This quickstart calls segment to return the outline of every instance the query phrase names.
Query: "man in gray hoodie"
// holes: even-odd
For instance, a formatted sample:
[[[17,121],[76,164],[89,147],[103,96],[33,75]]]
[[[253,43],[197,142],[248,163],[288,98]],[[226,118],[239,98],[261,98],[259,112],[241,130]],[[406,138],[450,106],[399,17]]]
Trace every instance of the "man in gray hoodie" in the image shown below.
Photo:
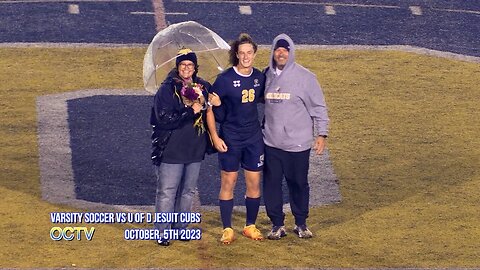
[[[282,182],[285,177],[289,191],[289,198],[291,209],[295,219],[294,233],[301,238],[312,238],[312,233],[307,227],[306,221],[309,213],[309,190],[308,175],[310,151],[313,145],[316,154],[321,154],[325,146],[329,120],[324,96],[315,74],[295,62],[295,48],[292,39],[285,34],[280,34],[273,40],[269,66],[266,72],[264,136],[265,148],[265,162],[263,188],[266,210],[273,226],[267,237],[273,240],[277,240],[286,235],[284,220],[282,193]]]

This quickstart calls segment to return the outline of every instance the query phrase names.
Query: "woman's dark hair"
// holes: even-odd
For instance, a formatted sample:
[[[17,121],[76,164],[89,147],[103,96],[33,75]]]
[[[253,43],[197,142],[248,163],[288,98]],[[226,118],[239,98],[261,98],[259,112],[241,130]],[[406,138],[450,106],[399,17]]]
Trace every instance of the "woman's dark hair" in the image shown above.
[[[255,54],[257,51],[257,45],[253,40],[250,35],[249,35],[245,33],[241,33],[238,39],[230,43],[231,49],[230,47],[229,56],[229,61],[232,66],[237,66],[239,62],[239,60],[237,57],[238,49],[240,45],[245,44],[251,44],[253,47]]]

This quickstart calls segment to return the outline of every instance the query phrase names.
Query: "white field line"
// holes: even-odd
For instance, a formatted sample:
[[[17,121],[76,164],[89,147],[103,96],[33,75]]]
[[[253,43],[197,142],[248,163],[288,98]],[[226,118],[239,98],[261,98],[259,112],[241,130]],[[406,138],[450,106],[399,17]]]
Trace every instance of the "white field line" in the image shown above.
[[[303,49],[310,49],[333,50],[377,50],[398,51],[409,52],[424,55],[433,56],[464,61],[471,62],[480,63],[480,57],[478,57],[449,52],[435,50],[421,47],[406,45],[296,45],[296,48]],[[272,47],[269,44],[267,48]]]
[[[244,4],[279,4],[302,5],[320,5],[341,6],[354,7],[377,8],[402,8],[399,6],[386,5],[364,4],[355,4],[341,3],[319,2],[306,2],[284,1],[260,1],[262,0],[257,1],[227,0],[174,0],[174,2],[191,3],[221,3]]]
[[[189,13],[185,12],[166,12],[165,15],[189,15]]]
[[[459,9],[446,9],[436,8],[432,8],[432,10],[441,11],[449,12],[462,13],[466,13],[480,15],[480,11],[463,10]]]
[[[189,3],[221,3],[244,4],[278,4],[301,5],[308,5],[339,6],[350,7],[373,8],[381,8],[400,9],[404,7],[392,5],[364,4],[348,3],[313,2],[306,2],[290,1],[286,1],[256,0],[258,1],[252,0],[173,0],[174,2]],[[480,15],[480,11],[471,10],[455,9],[433,8],[425,7],[425,8],[438,11],[464,13]]]
[[[148,12],[137,11],[133,12],[130,12],[130,14],[135,15],[155,15],[155,13],[153,12]]]
[[[464,61],[469,62],[480,63],[480,57],[466,55],[429,49],[425,48],[407,45],[300,45],[296,45],[296,49],[309,49],[332,50],[380,50],[401,51],[419,54],[439,57]],[[135,43],[125,44],[101,43],[0,43],[0,48],[147,48],[148,44]],[[260,48],[266,49],[270,49],[272,45],[259,45]]]
[[[106,43],[52,43],[48,42],[28,43],[17,42],[13,43],[0,43],[0,48],[130,48],[134,47],[143,48],[147,48],[149,44],[135,43],[122,44]]]
[[[71,2],[75,3],[88,2],[139,2],[142,0],[0,0],[0,4],[6,4],[25,3],[66,3]]]
[[[135,15],[156,15],[156,13],[154,12],[150,12],[136,11],[132,11],[134,12],[130,12],[130,14]],[[166,12],[163,14],[168,15],[188,15],[188,13],[184,12]]]

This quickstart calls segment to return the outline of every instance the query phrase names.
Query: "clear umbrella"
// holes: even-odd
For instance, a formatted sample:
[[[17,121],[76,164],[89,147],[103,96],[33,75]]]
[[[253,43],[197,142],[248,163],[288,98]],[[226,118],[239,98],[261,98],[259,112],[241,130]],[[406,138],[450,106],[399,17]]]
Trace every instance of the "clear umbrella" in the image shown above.
[[[171,25],[156,34],[149,46],[144,58],[143,69],[143,77],[145,89],[152,93],[156,93],[159,86],[166,77],[168,73],[175,65],[175,61],[177,53],[181,48],[188,48],[194,51],[197,55],[199,67],[199,76],[207,80],[212,80],[215,76],[226,68],[228,64],[228,51],[230,47],[218,34],[198,23],[193,21],[188,21]]]

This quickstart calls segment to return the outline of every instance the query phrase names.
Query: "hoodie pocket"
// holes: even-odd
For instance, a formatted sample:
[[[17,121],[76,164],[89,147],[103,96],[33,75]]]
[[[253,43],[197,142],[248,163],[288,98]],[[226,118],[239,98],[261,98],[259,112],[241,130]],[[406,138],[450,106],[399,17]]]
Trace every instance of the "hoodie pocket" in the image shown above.
[[[311,147],[312,140],[313,136],[312,130],[308,128],[295,127],[291,126],[284,126],[284,131],[288,140],[289,141],[284,142],[287,146],[297,148],[295,147],[300,147],[304,148],[306,146]]]

